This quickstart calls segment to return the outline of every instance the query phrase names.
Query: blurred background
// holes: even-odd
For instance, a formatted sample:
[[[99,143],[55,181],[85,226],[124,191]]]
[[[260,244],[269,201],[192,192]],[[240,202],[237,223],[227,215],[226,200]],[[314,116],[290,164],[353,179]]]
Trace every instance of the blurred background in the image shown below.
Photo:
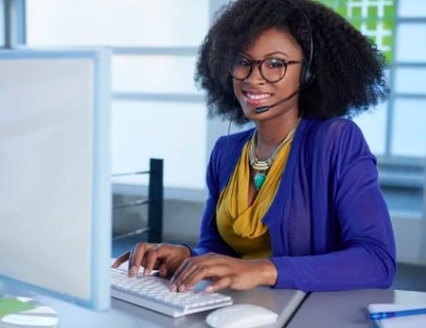
[[[112,163],[113,173],[132,172],[148,169],[150,158],[164,158],[164,208],[163,237],[165,241],[196,243],[205,197],[205,170],[211,148],[218,137],[228,133],[228,122],[208,119],[203,93],[194,87],[193,78],[197,51],[218,9],[230,1],[222,0],[14,0],[14,21],[14,46],[63,48],[107,46],[112,48]],[[424,0],[320,0],[336,10],[375,42],[384,53],[390,64],[388,75],[392,93],[389,101],[354,119],[363,131],[372,150],[378,159],[380,183],[390,210],[396,237],[399,266],[397,288],[426,290],[426,228],[424,188],[425,184],[426,126],[426,9]],[[113,195],[115,204],[133,202],[148,194],[148,177],[136,175],[113,178]],[[113,213],[113,236],[122,235],[146,225],[147,209],[142,206],[132,206]],[[116,255],[146,237],[142,234],[118,240],[112,249]],[[6,14],[0,9],[0,45],[10,46],[11,40],[3,39]],[[232,125],[231,132],[236,132],[239,128]]]

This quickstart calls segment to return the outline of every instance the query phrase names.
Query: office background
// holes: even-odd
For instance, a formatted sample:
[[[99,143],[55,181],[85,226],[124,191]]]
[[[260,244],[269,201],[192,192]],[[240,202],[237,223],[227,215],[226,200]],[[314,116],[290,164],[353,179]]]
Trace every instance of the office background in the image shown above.
[[[194,244],[197,240],[199,223],[206,194],[204,182],[205,169],[210,151],[217,138],[228,132],[228,122],[208,119],[203,93],[194,87],[193,76],[197,49],[207,31],[216,11],[230,0],[13,0],[13,16],[7,15],[0,9],[0,44],[7,46],[54,47],[109,46],[113,48],[112,69],[112,165],[113,173],[140,171],[147,168],[151,157],[164,158],[164,237],[166,241],[187,241]],[[400,263],[426,265],[426,228],[424,187],[425,183],[426,123],[426,44],[421,41],[426,32],[426,7],[423,0],[320,0],[337,10],[376,42],[385,53],[391,65],[388,74],[393,92],[389,101],[355,119],[362,129],[373,151],[378,158],[381,185],[390,209],[397,241],[397,250]],[[147,178],[143,176],[113,178],[114,203],[131,202],[147,194]],[[113,213],[113,234],[118,235],[146,225],[146,207],[134,207]],[[7,33],[11,38],[4,38],[4,19],[12,19],[14,30]],[[137,238],[131,238],[122,247],[132,244]],[[231,126],[231,133],[245,127]],[[0,0],[1,9],[4,1]]]

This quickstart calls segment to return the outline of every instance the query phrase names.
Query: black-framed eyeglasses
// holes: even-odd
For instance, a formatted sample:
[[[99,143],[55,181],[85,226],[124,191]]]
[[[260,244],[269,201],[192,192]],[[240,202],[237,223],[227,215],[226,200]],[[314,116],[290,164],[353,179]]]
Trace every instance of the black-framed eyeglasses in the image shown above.
[[[287,60],[280,58],[272,57],[261,60],[252,60],[242,57],[238,57],[233,66],[231,74],[234,79],[240,80],[244,80],[248,78],[252,72],[254,64],[257,64],[260,73],[264,80],[270,83],[275,83],[283,79],[286,73],[288,65],[300,63],[300,61]]]

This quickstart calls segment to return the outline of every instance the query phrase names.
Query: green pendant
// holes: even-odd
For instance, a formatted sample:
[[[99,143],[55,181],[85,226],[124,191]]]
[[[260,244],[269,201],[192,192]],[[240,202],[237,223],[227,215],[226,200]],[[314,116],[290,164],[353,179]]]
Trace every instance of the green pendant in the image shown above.
[[[266,178],[266,175],[263,173],[261,173],[257,172],[254,177],[254,183],[256,190],[260,190]]]

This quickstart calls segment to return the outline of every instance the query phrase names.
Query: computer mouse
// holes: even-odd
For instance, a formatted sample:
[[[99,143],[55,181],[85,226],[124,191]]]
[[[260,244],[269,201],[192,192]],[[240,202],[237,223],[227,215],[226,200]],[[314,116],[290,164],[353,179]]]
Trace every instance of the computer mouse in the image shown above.
[[[278,314],[266,308],[260,306],[249,304],[235,304],[215,310],[206,317],[206,322],[209,327],[216,328],[251,328],[274,323],[278,319]]]

